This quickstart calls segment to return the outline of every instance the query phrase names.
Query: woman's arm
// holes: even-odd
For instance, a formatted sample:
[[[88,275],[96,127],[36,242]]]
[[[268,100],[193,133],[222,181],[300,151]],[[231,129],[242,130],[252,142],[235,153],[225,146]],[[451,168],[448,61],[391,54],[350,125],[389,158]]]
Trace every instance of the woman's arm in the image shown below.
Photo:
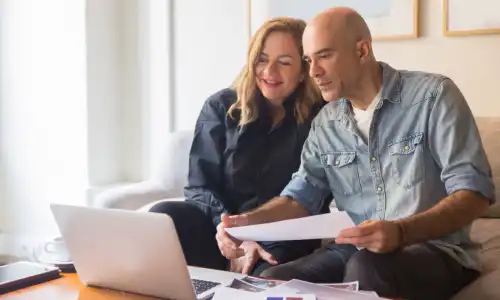
[[[209,98],[205,103],[196,122],[194,136],[189,157],[189,162],[188,183],[184,190],[184,194],[187,200],[195,201],[202,206],[205,206],[204,210],[211,215],[213,224],[216,226],[220,223],[220,216],[225,210],[224,203],[222,199],[221,192],[223,188],[223,166],[222,157],[225,146],[225,133],[226,129],[225,122],[225,110],[220,100],[221,95],[218,93]]]

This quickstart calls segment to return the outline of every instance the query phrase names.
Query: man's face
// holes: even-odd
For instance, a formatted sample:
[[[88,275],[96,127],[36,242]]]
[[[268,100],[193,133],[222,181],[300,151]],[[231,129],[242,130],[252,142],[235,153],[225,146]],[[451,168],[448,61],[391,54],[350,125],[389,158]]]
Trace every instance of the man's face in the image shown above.
[[[354,40],[349,39],[345,30],[334,30],[325,26],[320,26],[308,25],[303,36],[304,57],[309,63],[310,71],[309,69],[310,76],[314,79],[326,101],[333,101],[346,96],[350,94],[355,88],[359,79],[360,69],[360,57],[356,51],[356,44]]]

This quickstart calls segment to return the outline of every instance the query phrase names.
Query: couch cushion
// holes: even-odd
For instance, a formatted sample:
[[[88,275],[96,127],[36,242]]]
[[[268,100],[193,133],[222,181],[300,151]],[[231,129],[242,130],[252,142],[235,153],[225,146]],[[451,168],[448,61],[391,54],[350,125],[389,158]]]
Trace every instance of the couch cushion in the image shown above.
[[[183,130],[166,134],[165,142],[161,151],[162,154],[160,163],[154,169],[151,180],[153,181],[160,182],[165,188],[172,189],[176,189],[180,195],[183,195],[183,187],[187,184],[189,161],[189,155],[194,135],[194,130]]]
[[[479,257],[483,268],[483,273],[488,273],[496,270],[500,270],[500,219],[490,219],[480,218],[472,223],[470,235],[472,241],[481,245],[481,249],[479,253]]]
[[[483,270],[482,275],[476,280],[459,292],[452,300],[486,299],[500,299],[500,231],[498,230],[500,227],[500,219],[478,219],[472,224],[471,231],[471,239],[482,246],[479,255]]]
[[[489,208],[485,216],[486,217],[495,217],[500,218],[500,155],[497,155],[500,150],[500,117],[478,117],[476,120],[480,133],[483,145],[493,172],[493,178],[496,189],[496,195],[497,203]]]

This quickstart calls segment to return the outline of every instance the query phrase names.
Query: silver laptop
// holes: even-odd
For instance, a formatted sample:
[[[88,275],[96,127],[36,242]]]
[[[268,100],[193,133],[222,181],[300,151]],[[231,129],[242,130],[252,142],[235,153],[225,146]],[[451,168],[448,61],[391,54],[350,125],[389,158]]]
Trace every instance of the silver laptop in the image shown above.
[[[112,289],[145,295],[169,299],[184,300],[205,299],[213,295],[218,287],[230,285],[234,278],[242,278],[241,274],[206,269],[187,266],[173,221],[168,215],[155,213],[110,209],[103,209],[57,204],[51,204],[51,209],[62,236],[67,246],[80,280],[86,285]]]

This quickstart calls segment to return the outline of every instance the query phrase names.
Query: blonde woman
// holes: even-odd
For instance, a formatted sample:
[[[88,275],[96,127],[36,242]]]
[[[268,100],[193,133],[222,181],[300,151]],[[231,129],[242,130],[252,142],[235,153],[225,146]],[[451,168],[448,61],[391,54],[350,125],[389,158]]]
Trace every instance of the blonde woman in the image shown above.
[[[303,53],[301,39],[306,24],[301,20],[289,18],[275,18],[263,24],[253,37],[249,45],[247,63],[231,88],[218,91],[205,102],[197,121],[190,155],[188,183],[185,189],[186,202],[161,203],[153,207],[151,211],[169,214],[175,223],[188,265],[219,269],[228,269],[230,259],[233,271],[257,275],[270,266],[287,262],[309,254],[319,245],[319,241],[295,241],[266,243],[244,242],[237,251],[225,254],[219,251],[215,235],[223,213],[238,214],[256,208],[279,194],[290,180],[292,175],[299,168],[301,150],[309,131],[310,123],[324,104],[320,94],[308,75],[307,65],[302,58]]]

